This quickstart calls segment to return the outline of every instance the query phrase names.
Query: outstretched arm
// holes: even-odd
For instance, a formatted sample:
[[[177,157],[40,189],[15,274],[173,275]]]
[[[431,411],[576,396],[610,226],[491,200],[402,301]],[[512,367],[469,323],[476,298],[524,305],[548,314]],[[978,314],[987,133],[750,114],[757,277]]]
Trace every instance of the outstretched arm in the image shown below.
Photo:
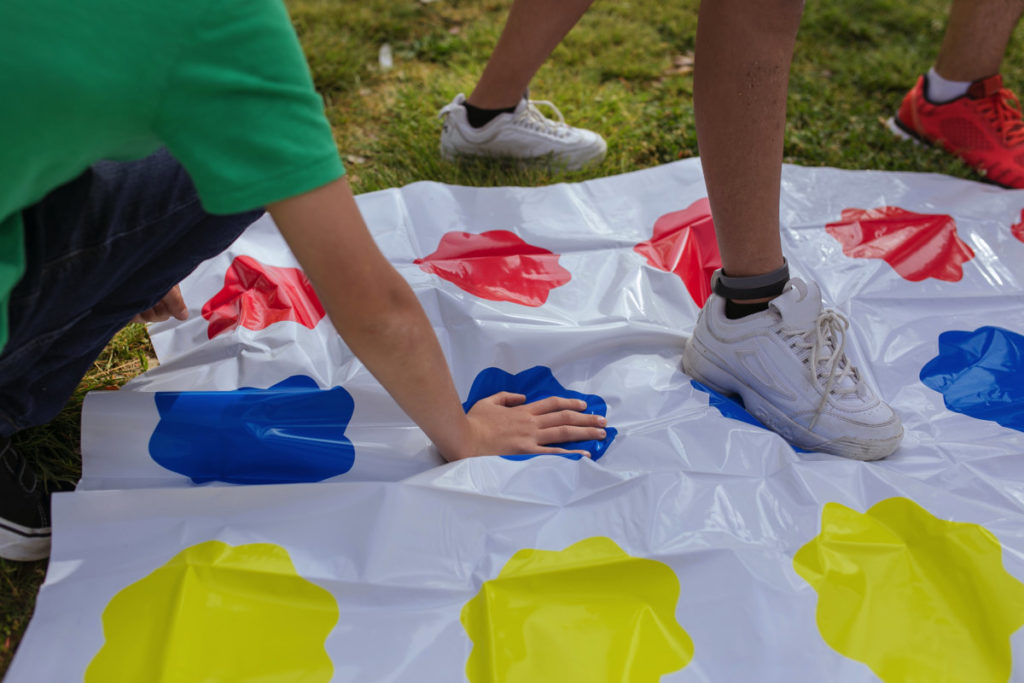
[[[604,438],[603,418],[578,412],[585,407],[582,401],[555,398],[524,405],[522,395],[500,394],[477,403],[468,415],[464,413],[438,341],[412,289],[382,255],[364,223],[345,177],[304,194],[269,205],[268,209],[316,289],[334,325],[351,350],[436,445],[445,459],[452,460],[484,454],[549,453],[567,452],[547,445],[560,442]]]

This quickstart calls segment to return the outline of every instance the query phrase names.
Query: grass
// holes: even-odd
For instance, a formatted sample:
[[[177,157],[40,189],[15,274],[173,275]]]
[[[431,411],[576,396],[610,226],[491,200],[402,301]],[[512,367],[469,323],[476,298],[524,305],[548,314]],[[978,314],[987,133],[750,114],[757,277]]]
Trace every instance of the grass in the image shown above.
[[[509,2],[493,0],[289,0],[288,4],[356,191],[366,192],[426,179],[465,185],[537,185],[617,174],[697,155],[692,104],[692,76],[684,65],[693,51],[698,1],[625,0],[597,2],[534,79],[531,88],[535,98],[555,100],[570,123],[600,131],[609,143],[609,158],[595,169],[565,174],[486,163],[443,164],[439,159],[437,111],[459,91],[469,93],[499,35]],[[968,178],[975,177],[963,165],[934,149],[896,142],[879,121],[893,112],[916,77],[933,62],[944,28],[947,0],[836,0],[807,4],[792,70],[784,161],[803,165],[937,172]],[[79,410],[86,391],[114,389],[147,368],[152,352],[142,326],[132,324],[112,341],[55,422],[17,435],[16,443],[52,485],[76,481],[79,475]],[[19,564],[0,560],[0,673],[2,677],[31,614],[46,562]],[[1008,83],[1024,87],[1024,55],[1013,40],[1002,72]],[[395,67],[387,72],[377,66],[378,49],[384,41],[392,45]]]

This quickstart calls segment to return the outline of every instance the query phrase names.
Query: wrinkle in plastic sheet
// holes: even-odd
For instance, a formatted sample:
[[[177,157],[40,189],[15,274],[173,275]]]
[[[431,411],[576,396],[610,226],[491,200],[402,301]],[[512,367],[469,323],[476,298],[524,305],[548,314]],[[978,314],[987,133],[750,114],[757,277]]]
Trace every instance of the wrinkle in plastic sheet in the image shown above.
[[[543,365],[560,391],[599,398],[616,433],[597,462],[544,456],[522,461],[476,459],[441,466],[436,453],[322,319],[311,326],[281,310],[256,330],[241,324],[212,337],[199,308],[223,289],[230,266],[239,257],[298,276],[298,266],[268,217],[260,220],[227,252],[200,267],[181,287],[194,316],[152,328],[161,366],[118,391],[89,396],[83,419],[84,473],[78,493],[56,495],[54,561],[8,681],[80,678],[105,645],[101,614],[117,597],[179,555],[216,542],[237,548],[266,543],[286,551],[297,577],[329,593],[339,618],[327,634],[302,641],[333,665],[334,680],[412,681],[493,680],[570,680],[579,665],[586,680],[913,681],[952,671],[965,680],[1012,680],[1021,673],[1020,577],[1024,577],[1024,437],[1016,421],[1024,328],[1024,243],[1020,231],[1024,194],[935,175],[783,168],[782,237],[793,274],[821,283],[826,302],[852,318],[847,347],[863,374],[901,414],[908,433],[900,450],[886,462],[862,463],[794,450],[731,402],[701,389],[678,370],[682,346],[696,319],[709,252],[694,243],[705,193],[698,160],[690,160],[626,175],[542,188],[464,188],[422,182],[357,199],[384,253],[413,286],[440,338],[462,398],[488,368],[511,377]],[[327,427],[352,445],[352,467],[321,482],[250,487],[194,479],[158,464],[149,449],[163,417],[155,398],[162,393],[275,394],[297,376],[310,397],[343,390],[353,406]],[[547,298],[481,297],[478,292],[516,290],[533,255],[566,271],[538,277]],[[441,258],[451,280],[424,266],[452,234],[484,247],[479,259]],[[290,423],[316,428],[318,412],[300,401],[299,410],[282,409],[256,431],[286,435]],[[638,588],[633,570],[607,576],[599,569],[612,556],[620,567],[659,568]],[[500,589],[523,581],[524,558],[544,558],[529,591]],[[273,462],[303,461],[301,438],[280,449]],[[641,653],[652,638],[665,638],[664,660]],[[523,643],[543,641],[546,660],[523,656]],[[987,591],[982,612],[970,590],[980,584]],[[48,656],[51,642],[66,643],[62,659]],[[233,419],[217,420],[230,444]],[[478,609],[497,590],[495,609]]]
[[[240,325],[252,330],[260,330],[281,321],[293,321],[312,329],[325,316],[325,312],[309,280],[299,268],[284,268],[265,265],[248,256],[242,255],[233,260],[225,276],[224,287],[204,304],[201,311],[202,317],[209,321],[207,334],[211,339]]]

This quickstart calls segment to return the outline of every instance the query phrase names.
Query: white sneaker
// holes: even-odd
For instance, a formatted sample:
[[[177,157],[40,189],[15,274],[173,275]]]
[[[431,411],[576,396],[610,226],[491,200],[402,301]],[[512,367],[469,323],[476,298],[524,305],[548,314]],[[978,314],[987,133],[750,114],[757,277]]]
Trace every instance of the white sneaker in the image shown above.
[[[845,354],[847,319],[831,309],[822,309],[820,289],[793,277],[780,296],[770,302],[768,310],[730,321],[725,314],[725,299],[712,293],[699,316],[696,328],[683,353],[683,369],[690,376],[722,393],[740,395],[747,410],[771,429],[798,447],[861,460],[880,460],[896,450],[904,433],[899,417],[863,381]]]
[[[576,170],[603,160],[607,148],[605,140],[597,133],[567,125],[560,111],[551,102],[522,99],[513,113],[502,113],[480,128],[473,128],[468,121],[464,95],[460,93],[440,111],[439,116],[444,121],[440,145],[442,158],[449,161],[458,156],[478,156],[508,158],[526,161],[550,161],[553,165],[569,170]],[[547,119],[538,109],[536,105],[545,105],[553,110],[558,120]]]

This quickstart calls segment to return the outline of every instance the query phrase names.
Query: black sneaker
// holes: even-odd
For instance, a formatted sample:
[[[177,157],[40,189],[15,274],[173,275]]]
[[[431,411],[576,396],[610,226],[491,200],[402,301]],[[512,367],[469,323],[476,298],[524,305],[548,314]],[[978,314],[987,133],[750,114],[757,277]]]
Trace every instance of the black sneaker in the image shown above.
[[[49,509],[49,496],[35,474],[30,471],[24,458],[14,449],[9,440],[0,440],[0,557],[18,561],[28,561],[44,559],[50,554],[51,532]]]

